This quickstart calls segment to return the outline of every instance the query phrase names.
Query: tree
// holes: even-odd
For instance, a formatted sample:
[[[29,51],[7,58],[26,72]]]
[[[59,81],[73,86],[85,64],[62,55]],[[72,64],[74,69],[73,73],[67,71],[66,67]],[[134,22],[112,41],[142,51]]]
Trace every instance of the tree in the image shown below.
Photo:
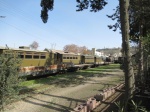
[[[132,66],[130,53],[129,38],[129,15],[128,10],[129,12],[129,0],[123,1],[125,0],[119,0],[120,12],[121,29],[122,37],[122,44],[123,50],[124,64],[125,80],[125,99],[126,101],[125,108],[126,110],[127,103],[130,98],[131,100],[132,94],[133,96],[134,84],[134,75]]]
[[[82,46],[78,48],[79,50],[77,51],[81,54],[89,54],[89,51],[87,47],[86,46]]]
[[[14,53],[11,51],[7,51],[9,52],[5,52],[5,54],[0,54],[0,111],[1,109],[3,110],[4,105],[10,101],[10,99],[11,99],[17,95],[19,91],[19,83],[20,81],[18,76],[19,72],[18,70],[19,70],[20,64],[20,60],[18,60],[17,55],[15,59],[14,57]]]
[[[132,79],[133,79],[133,71],[131,61],[130,51],[129,42],[129,13],[129,0],[119,0],[119,4],[120,8],[119,12],[120,14],[121,28],[122,38],[123,52],[124,58],[124,62],[125,68],[124,66],[125,78],[125,83],[126,89],[125,87],[126,95],[126,101],[128,101],[130,97],[131,98],[133,90],[134,85],[133,85],[134,83]],[[78,7],[77,11],[83,11],[83,10],[88,8],[89,4],[91,8],[90,12],[96,12],[103,9],[104,7],[107,3],[105,0],[76,0],[77,2],[77,7]],[[42,20],[45,20],[42,22],[47,22],[48,16],[47,12],[49,11],[47,10],[52,10],[53,8],[53,1],[55,0],[43,0],[41,1],[42,11],[41,16]]]
[[[35,50],[39,47],[39,43],[38,43],[35,41],[33,41],[31,45],[30,43],[30,48]]]
[[[133,42],[137,43],[139,47],[138,48],[138,52],[136,53],[136,57],[138,60],[136,64],[137,66],[138,64],[138,71],[136,77],[136,82],[139,81],[143,83],[143,78],[148,79],[145,77],[145,73],[146,75],[148,70],[147,64],[148,56],[149,55],[147,51],[148,51],[148,48],[146,46],[148,45],[147,37],[149,37],[150,21],[149,22],[150,17],[150,13],[147,13],[150,11],[149,4],[150,6],[150,1],[148,0],[130,0],[129,17],[130,33],[130,41]],[[120,28],[120,10],[120,6],[119,6],[115,8],[117,9],[116,10],[114,14],[110,16],[107,16],[113,20],[117,19],[117,23],[116,23],[113,25],[109,25],[109,28],[116,32],[117,28]],[[147,45],[145,45],[146,43]]]
[[[74,44],[69,44],[71,45],[65,45],[63,49],[64,52],[69,52],[78,53],[78,46]]]
[[[85,46],[80,46],[73,44],[68,44],[70,45],[65,45],[63,49],[64,52],[70,52],[84,54],[89,54],[88,48]]]
[[[91,10],[89,11],[93,12],[96,12],[103,9],[104,7],[107,3],[105,0],[76,0],[78,9],[76,10],[79,11],[83,11],[83,10],[88,8],[90,4]],[[41,0],[41,4],[40,4],[42,8],[41,13],[41,18],[44,23],[46,23],[48,19],[48,11],[51,10],[52,12],[54,4],[54,0]]]

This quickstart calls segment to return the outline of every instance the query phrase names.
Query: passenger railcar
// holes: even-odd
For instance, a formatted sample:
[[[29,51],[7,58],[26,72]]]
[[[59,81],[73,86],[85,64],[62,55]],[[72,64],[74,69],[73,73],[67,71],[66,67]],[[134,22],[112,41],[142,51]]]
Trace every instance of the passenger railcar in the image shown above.
[[[21,65],[19,73],[20,76],[39,76],[39,75],[55,73],[61,72],[65,72],[68,70],[76,70],[90,67],[101,64],[102,62],[102,58],[94,56],[88,55],[81,55],[73,53],[65,52],[57,50],[42,51],[38,50],[32,50],[26,47],[23,47],[23,46],[18,49],[7,49],[3,47],[0,47],[0,54],[2,54],[3,53],[7,55],[10,50],[13,52],[15,58],[15,55],[19,55],[19,56],[21,60]]]
[[[12,50],[11,51],[13,52],[15,58],[15,55],[18,55],[20,57],[21,61],[20,73],[18,74],[21,76],[25,76],[23,75],[27,76],[31,75],[35,76],[40,75],[52,73],[56,73],[57,71],[57,66],[54,62],[53,57],[54,59],[54,54],[52,53],[51,55],[49,52],[45,51],[33,50],[21,48],[20,49],[7,49],[3,47],[0,47],[0,53],[5,53],[3,54],[8,55],[8,51]]]

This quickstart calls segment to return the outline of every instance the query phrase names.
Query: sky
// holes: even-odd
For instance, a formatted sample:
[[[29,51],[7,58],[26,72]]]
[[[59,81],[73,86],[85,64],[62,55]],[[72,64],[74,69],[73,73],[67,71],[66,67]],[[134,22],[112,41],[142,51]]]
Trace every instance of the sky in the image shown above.
[[[118,0],[108,0],[108,4],[106,6],[103,10],[96,13],[85,10],[81,12],[76,12],[77,7],[76,6],[76,0],[55,0],[54,7],[53,11],[49,11],[49,18],[47,24],[43,23],[40,14],[42,9],[40,5],[41,0],[0,0],[0,46],[7,46],[15,48],[19,48],[19,46],[28,46],[34,41],[39,42],[39,50],[43,50],[46,48],[59,50],[63,50],[63,46],[70,44],[75,44],[79,46],[85,46],[89,49],[95,48],[98,49],[106,48],[121,47],[122,40],[120,35],[119,30],[115,32],[109,29],[107,25],[112,25],[116,22],[105,16],[113,14],[115,8],[118,4]]]

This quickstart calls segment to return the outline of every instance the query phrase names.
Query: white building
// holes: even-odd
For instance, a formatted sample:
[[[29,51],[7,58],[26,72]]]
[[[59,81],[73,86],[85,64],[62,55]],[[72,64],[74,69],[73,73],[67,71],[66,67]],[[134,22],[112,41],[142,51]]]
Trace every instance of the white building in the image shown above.
[[[95,56],[103,57],[104,56],[104,52],[95,51],[97,50],[94,48],[92,48],[92,55]]]

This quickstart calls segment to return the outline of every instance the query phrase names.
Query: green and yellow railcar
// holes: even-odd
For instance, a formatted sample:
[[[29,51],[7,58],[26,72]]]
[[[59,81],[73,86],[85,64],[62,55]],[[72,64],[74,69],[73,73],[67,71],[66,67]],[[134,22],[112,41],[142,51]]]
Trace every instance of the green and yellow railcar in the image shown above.
[[[55,63],[54,57],[55,59],[55,55],[56,54],[45,51],[34,50],[26,49],[7,49],[3,47],[0,47],[0,53],[4,53],[5,55],[9,55],[10,51],[11,51],[12,54],[13,52],[14,58],[18,55],[18,56],[21,60],[20,73],[19,75],[21,76],[26,75],[33,75],[33,76],[46,74],[50,73],[54,73],[57,72],[57,65]]]
[[[56,51],[52,51],[55,52],[57,56],[56,55],[58,63],[67,64],[65,65],[71,66],[73,63],[73,65],[80,64],[81,60],[81,56],[77,54],[68,52]]]
[[[81,56],[82,60],[82,63],[85,64],[94,64],[96,60],[94,56],[90,55],[83,55]]]
[[[104,62],[102,58],[103,57],[95,56],[95,64],[97,65],[105,63]]]

